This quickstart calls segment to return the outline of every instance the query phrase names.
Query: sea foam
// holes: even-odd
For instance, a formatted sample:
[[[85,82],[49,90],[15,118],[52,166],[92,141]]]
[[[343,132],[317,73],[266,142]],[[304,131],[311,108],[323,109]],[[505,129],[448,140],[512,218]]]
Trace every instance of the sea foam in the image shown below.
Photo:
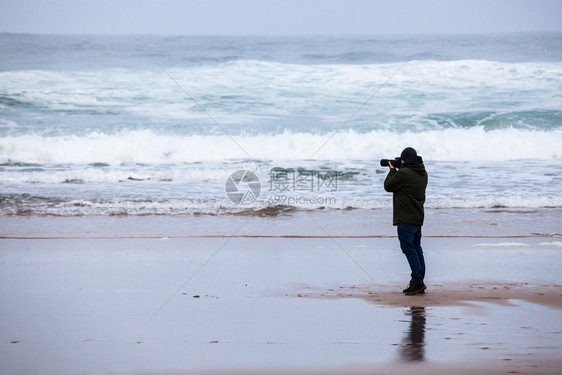
[[[222,161],[234,159],[287,160],[317,159],[322,160],[371,160],[396,156],[407,144],[415,147],[426,160],[487,160],[500,161],[520,159],[562,159],[562,130],[542,131],[516,129],[512,128],[486,131],[481,126],[467,129],[452,129],[397,133],[385,130],[379,130],[362,133],[350,130],[321,134],[285,132],[278,134],[244,135],[237,136],[221,135],[204,135],[178,136],[158,134],[150,130],[125,131],[118,134],[91,133],[84,136],[42,136],[33,134],[0,138],[0,163],[73,164],[106,163],[111,164],[134,163],[160,164],[211,161]]]

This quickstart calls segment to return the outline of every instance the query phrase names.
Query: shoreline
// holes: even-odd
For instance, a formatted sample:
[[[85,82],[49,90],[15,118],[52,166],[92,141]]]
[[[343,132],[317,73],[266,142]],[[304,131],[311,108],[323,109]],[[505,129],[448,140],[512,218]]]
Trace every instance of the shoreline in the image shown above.
[[[0,216],[0,238],[103,238],[190,238],[223,237],[274,238],[396,238],[396,230],[392,223],[392,211],[388,209],[356,209],[352,210],[321,210],[285,212],[279,211],[274,215],[181,215],[53,216]],[[427,238],[515,238],[538,237],[562,237],[562,208],[516,208],[512,209],[500,208],[494,209],[486,208],[472,209],[453,208],[449,209],[427,209],[425,222],[423,228],[423,236]]]

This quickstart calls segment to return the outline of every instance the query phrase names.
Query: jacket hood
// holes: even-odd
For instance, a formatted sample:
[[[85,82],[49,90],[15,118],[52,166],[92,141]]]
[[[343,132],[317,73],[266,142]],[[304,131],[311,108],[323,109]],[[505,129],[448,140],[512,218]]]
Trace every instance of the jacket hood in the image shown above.
[[[402,167],[407,167],[415,171],[420,174],[424,174],[426,173],[422,158],[421,156],[411,156],[406,159]]]
[[[423,161],[421,156],[413,155],[415,156],[411,156],[405,159],[403,166],[406,167],[404,166],[418,165],[423,164]]]

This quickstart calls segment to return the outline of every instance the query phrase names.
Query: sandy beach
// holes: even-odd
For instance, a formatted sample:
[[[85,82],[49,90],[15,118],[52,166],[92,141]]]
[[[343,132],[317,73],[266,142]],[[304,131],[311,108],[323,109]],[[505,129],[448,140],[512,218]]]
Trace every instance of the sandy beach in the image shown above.
[[[560,372],[562,291],[560,241],[558,233],[534,233],[541,228],[525,226],[532,219],[516,213],[491,226],[504,230],[498,236],[469,225],[452,236],[439,235],[445,223],[437,213],[430,216],[424,244],[428,266],[427,294],[408,297],[401,293],[410,273],[390,226],[378,226],[373,214],[335,212],[271,217],[89,217],[71,218],[41,217],[3,217],[0,244],[1,289],[0,372],[4,374],[211,374],[289,374],[340,374],[418,373],[553,374]],[[553,228],[561,223],[556,213],[542,213]],[[460,213],[447,216],[450,223],[467,215]],[[327,225],[340,216],[338,231]],[[352,223],[373,217],[363,228]],[[512,231],[523,226],[527,230],[518,236]]]

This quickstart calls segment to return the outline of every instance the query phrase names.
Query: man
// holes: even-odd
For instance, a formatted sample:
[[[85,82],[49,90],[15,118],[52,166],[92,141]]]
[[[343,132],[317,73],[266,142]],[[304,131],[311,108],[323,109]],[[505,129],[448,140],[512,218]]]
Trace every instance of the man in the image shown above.
[[[400,246],[408,261],[411,271],[411,281],[407,288],[402,291],[407,295],[424,294],[426,287],[424,283],[425,271],[425,265],[421,243],[422,234],[421,230],[424,219],[424,210],[425,194],[428,178],[422,159],[412,147],[406,147],[401,154],[401,166],[398,170],[389,162],[390,170],[385,180],[384,185],[385,191],[393,193],[393,225],[397,226],[397,230]]]

